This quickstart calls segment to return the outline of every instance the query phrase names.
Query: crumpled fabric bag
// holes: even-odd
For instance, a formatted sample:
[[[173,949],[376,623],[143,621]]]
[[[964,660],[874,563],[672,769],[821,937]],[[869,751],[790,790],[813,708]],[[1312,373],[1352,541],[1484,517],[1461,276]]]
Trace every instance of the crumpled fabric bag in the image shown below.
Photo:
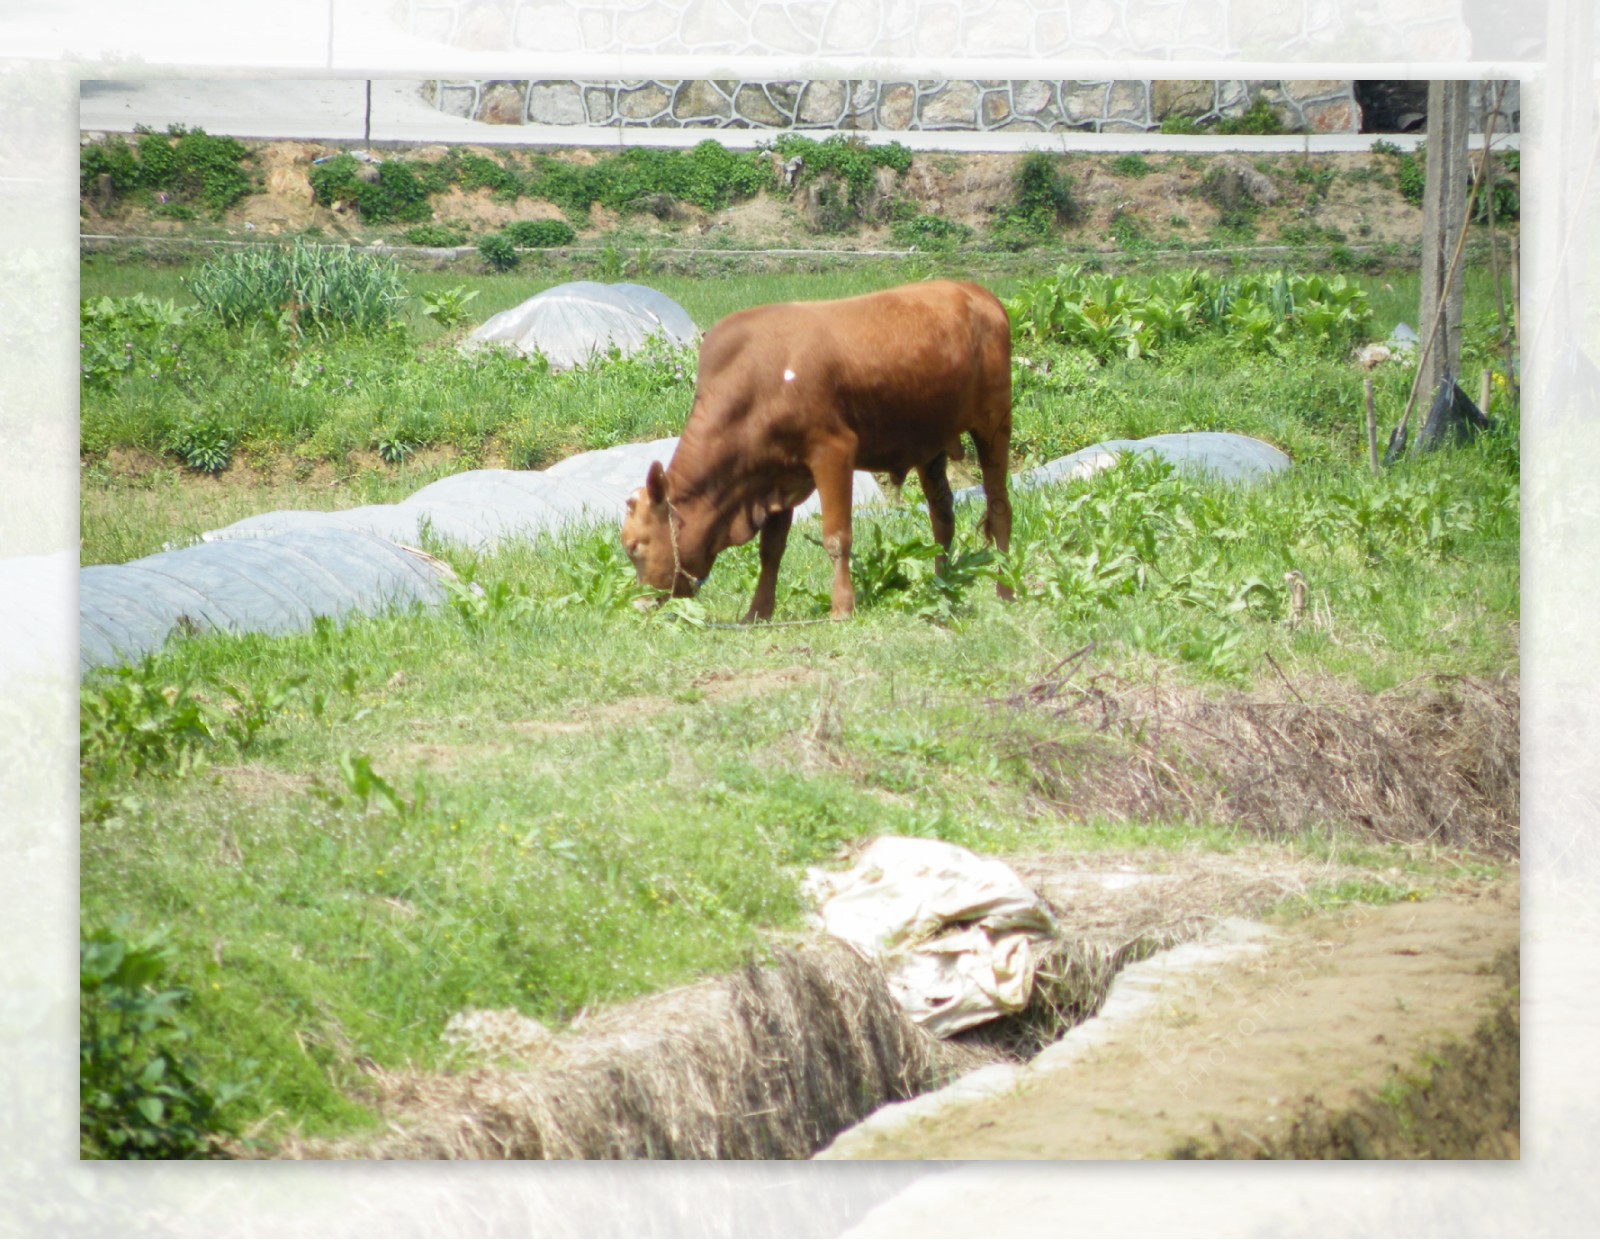
[[[940,1038],[1025,1008],[1031,996],[1037,959],[1059,931],[1049,907],[1001,862],[937,840],[881,836],[861,852],[849,871],[809,870],[805,890],[817,905],[824,930],[884,967],[892,995],[914,1021]]]

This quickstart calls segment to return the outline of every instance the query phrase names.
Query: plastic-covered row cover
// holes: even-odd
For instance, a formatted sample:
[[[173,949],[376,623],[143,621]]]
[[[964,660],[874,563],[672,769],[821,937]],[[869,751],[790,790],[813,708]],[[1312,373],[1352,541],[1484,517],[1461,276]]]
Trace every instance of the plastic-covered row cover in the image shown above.
[[[674,345],[691,345],[700,334],[691,316],[669,296],[644,286],[577,281],[558,285],[495,315],[471,332],[461,347],[467,351],[491,345],[509,346],[524,355],[543,355],[554,369],[570,369],[607,354],[613,346],[627,356],[653,337],[662,337]]]
[[[175,629],[278,633],[307,630],[316,616],[338,617],[355,612],[374,612],[386,606],[441,602],[452,571],[434,558],[363,531],[309,525],[255,538],[224,540],[158,554],[125,564],[88,566],[79,572],[80,670],[134,660],[158,649]]]
[[[568,525],[621,523],[628,495],[643,484],[651,461],[669,462],[678,442],[674,437],[578,454],[541,471],[475,470],[444,477],[396,504],[363,506],[331,513],[286,510],[257,515],[203,536],[209,541],[254,537],[286,530],[333,527],[363,531],[403,543],[419,543],[426,531],[439,538],[478,550],[491,550],[503,540],[553,533]],[[870,474],[857,472],[853,500],[858,505],[882,500],[881,488]],[[820,508],[815,494],[795,510],[798,517],[810,516]]]
[[[1258,439],[1229,432],[1196,432],[1165,434],[1137,440],[1116,439],[1098,443],[1013,477],[1010,485],[1019,490],[1084,479],[1115,464],[1127,452],[1149,452],[1170,462],[1179,475],[1237,483],[1255,482],[1290,468],[1290,458],[1277,448]],[[981,497],[983,488],[974,486],[955,492],[958,502]]]
[[[163,553],[121,566],[93,566],[80,573],[81,667],[135,659],[158,648],[172,631],[188,623],[197,629],[277,633],[308,629],[314,616],[374,612],[394,603],[433,602],[441,599],[448,568],[412,549],[429,533],[445,541],[488,551],[504,540],[554,533],[569,525],[616,525],[622,520],[628,495],[643,483],[651,461],[669,462],[678,440],[665,439],[579,454],[543,471],[477,470],[444,477],[397,504],[364,506],[336,512],[284,510],[257,515],[204,535],[202,545]],[[870,474],[856,473],[854,499],[858,505],[882,500],[881,489]],[[820,504],[815,494],[796,510],[800,517],[816,512]]]

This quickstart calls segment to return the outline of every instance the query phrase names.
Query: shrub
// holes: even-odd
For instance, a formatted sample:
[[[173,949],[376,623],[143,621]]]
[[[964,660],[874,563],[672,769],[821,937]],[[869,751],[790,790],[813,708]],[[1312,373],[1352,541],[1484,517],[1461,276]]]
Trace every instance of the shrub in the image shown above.
[[[1071,177],[1062,170],[1060,157],[1037,151],[1025,155],[1014,173],[1014,202],[1001,212],[992,231],[995,240],[1004,248],[1018,250],[1049,240],[1061,223],[1077,223],[1083,212],[1073,194]]]
[[[1117,157],[1112,161],[1111,170],[1118,175],[1138,178],[1147,175],[1155,169],[1144,156],[1138,153],[1127,153]]]
[[[466,233],[457,229],[433,224],[420,224],[407,229],[404,235],[405,242],[409,245],[435,247],[453,247],[465,244],[467,240]]]
[[[897,243],[922,249],[937,250],[951,250],[972,239],[973,231],[969,226],[937,216],[919,214],[909,219],[895,221],[891,226],[891,233]]]
[[[880,145],[869,144],[858,138],[835,134],[820,142],[792,133],[786,133],[775,139],[772,149],[786,161],[798,157],[803,161],[796,187],[820,180],[824,182],[818,193],[818,226],[821,231],[836,232],[850,228],[864,217],[878,168],[888,168],[903,174],[910,166],[912,155],[910,150],[897,142]]]
[[[161,931],[130,942],[118,928],[96,930],[80,940],[80,1157],[94,1159],[203,1159],[221,1156],[216,1138],[231,1131],[221,1116],[222,1108],[245,1091],[246,1085],[225,1085],[213,1091],[199,1080],[196,1066],[181,1048],[191,1035],[181,1016],[190,992],[170,981],[171,951]]]
[[[488,188],[500,197],[516,198],[524,187],[524,180],[512,169],[487,157],[471,153],[463,153],[455,158],[456,178],[462,190],[469,192],[481,188]]]
[[[553,219],[529,221],[518,221],[506,226],[502,233],[516,246],[527,248],[539,248],[570,245],[577,239],[573,228],[564,221]]]
[[[478,252],[487,266],[495,272],[505,272],[513,270],[518,266],[521,260],[514,243],[510,237],[503,233],[486,236],[478,244]]]
[[[255,186],[245,164],[250,152],[235,138],[209,136],[203,129],[172,125],[164,136],[144,129],[137,132],[137,148],[115,135],[84,148],[80,155],[80,187],[84,192],[102,172],[110,175],[113,187],[119,194],[140,190],[166,192],[182,204],[201,204],[218,216],[252,191]]]
[[[314,201],[328,207],[342,201],[354,205],[363,223],[425,222],[431,213],[428,198],[439,186],[421,180],[410,165],[400,160],[387,160],[377,164],[375,173],[364,173],[362,164],[349,154],[342,154],[312,169],[310,176]]]
[[[235,326],[264,318],[274,321],[294,335],[313,329],[325,332],[336,325],[363,332],[381,329],[393,321],[406,297],[403,281],[392,259],[361,253],[346,247],[313,247],[297,239],[290,245],[254,247],[207,263],[188,284],[199,304],[226,324]]]

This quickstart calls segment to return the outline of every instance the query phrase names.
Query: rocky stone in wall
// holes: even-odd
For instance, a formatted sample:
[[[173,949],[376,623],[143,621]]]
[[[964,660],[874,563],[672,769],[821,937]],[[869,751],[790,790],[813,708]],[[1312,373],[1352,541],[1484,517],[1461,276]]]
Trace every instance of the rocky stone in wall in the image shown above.
[[[834,126],[842,119],[846,101],[845,84],[837,81],[815,80],[805,84],[801,91],[796,114],[796,124],[806,126]]]
[[[973,128],[978,106],[979,92],[975,82],[945,82],[934,92],[922,98],[920,109],[920,128],[928,129]]]
[[[1171,116],[1201,117],[1212,111],[1216,94],[1215,83],[1208,80],[1153,81],[1151,88],[1151,118],[1158,123]]]
[[[820,79],[809,81],[431,81],[423,92],[441,111],[495,123],[518,123],[725,128],[842,128],[867,131],[933,130],[1142,132],[1155,130],[1170,116],[1188,116],[1204,121],[1243,114],[1256,100],[1265,100],[1288,130],[1321,133],[1360,133],[1364,99],[1373,98],[1372,83],[1325,80],[1274,81],[988,80],[885,81]],[[1496,132],[1515,131],[1520,122],[1520,94],[1511,82],[1496,121]],[[1494,103],[1494,83],[1474,88],[1474,129]],[[899,0],[887,0],[880,19],[891,20]]]
[[[530,122],[544,124],[583,124],[590,121],[580,86],[576,82],[535,83],[528,92],[527,117]]]
[[[682,122],[724,121],[733,115],[732,104],[715,83],[701,80],[691,80],[680,83],[673,99],[672,116]]]
[[[478,119],[487,123],[507,125],[523,124],[526,114],[525,86],[510,82],[490,82],[484,89],[478,111]],[[534,86],[535,91],[547,88]]]

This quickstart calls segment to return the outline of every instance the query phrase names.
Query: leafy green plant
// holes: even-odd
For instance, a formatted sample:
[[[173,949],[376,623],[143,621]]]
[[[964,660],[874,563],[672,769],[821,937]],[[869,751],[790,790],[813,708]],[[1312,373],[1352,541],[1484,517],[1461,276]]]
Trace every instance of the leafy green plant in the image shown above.
[[[479,290],[469,289],[464,285],[458,285],[448,290],[421,294],[422,314],[446,328],[455,327],[467,318],[467,305],[478,296]]]
[[[1223,278],[1197,269],[1160,274],[1140,284],[1128,278],[1087,272],[1082,266],[1062,267],[1050,278],[1024,284],[1006,304],[1017,333],[1035,340],[1060,340],[1084,349],[1102,362],[1118,357],[1141,358],[1206,331],[1220,334],[1240,349],[1261,351],[1292,337],[1306,338],[1330,350],[1347,347],[1364,332],[1372,314],[1363,289],[1343,276],[1292,276],[1279,271]]]
[[[1192,135],[1202,132],[1201,126],[1194,118],[1180,114],[1174,114],[1166,117],[1160,123],[1159,132],[1163,134]]]
[[[393,222],[412,223],[427,221],[431,213],[429,196],[437,187],[422,179],[412,165],[403,160],[386,160],[376,164],[376,171],[369,180],[362,168],[372,168],[372,163],[364,165],[348,154],[341,154],[313,168],[309,175],[314,202],[329,208],[340,202],[353,204],[363,222],[373,224]]]
[[[80,771],[86,782],[125,779],[148,773],[184,772],[218,741],[218,728],[214,713],[192,692],[188,681],[168,682],[157,672],[155,664],[148,658],[137,665],[121,667],[86,680],[80,691]]]
[[[118,298],[101,297],[84,300],[80,306],[80,377],[84,385],[106,390],[118,379],[137,372],[153,377],[184,378],[190,366],[184,349],[190,338],[193,317],[189,308],[138,293]]]
[[[369,755],[347,749],[340,751],[337,763],[337,772],[342,783],[349,795],[364,813],[374,797],[387,804],[402,823],[415,823],[426,809],[429,799],[424,779],[419,774],[414,781],[412,798],[408,800],[399,794],[391,783],[382,777],[373,767]]]
[[[213,474],[220,473],[229,466],[237,441],[237,434],[234,428],[215,415],[204,415],[187,419],[177,425],[169,432],[164,445],[166,450],[178,456],[188,468],[200,473]]]
[[[249,1083],[232,1083],[213,1088],[201,1081],[198,1068],[183,1048],[193,1035],[183,1016],[191,993],[171,977],[173,953],[162,930],[130,940],[124,924],[95,930],[80,938],[80,1157],[92,1159],[203,1159],[224,1157],[218,1141],[232,1132],[223,1110],[250,1088]]]
[[[515,242],[503,232],[485,237],[478,243],[477,248],[481,258],[491,270],[502,273],[514,270],[520,263],[521,257],[517,252]]]
[[[952,250],[969,241],[974,234],[970,226],[938,216],[918,214],[909,219],[895,221],[891,225],[891,235],[898,244],[929,250],[943,251]]]
[[[1118,156],[1111,161],[1111,171],[1117,175],[1138,178],[1144,177],[1154,171],[1154,167],[1141,153],[1129,152]]]

